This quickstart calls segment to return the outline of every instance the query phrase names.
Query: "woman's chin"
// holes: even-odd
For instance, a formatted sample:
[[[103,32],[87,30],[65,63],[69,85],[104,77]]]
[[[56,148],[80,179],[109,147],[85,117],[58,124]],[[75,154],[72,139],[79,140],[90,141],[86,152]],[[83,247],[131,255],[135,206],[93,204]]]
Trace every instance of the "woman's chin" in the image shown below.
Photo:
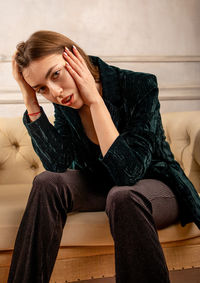
[[[64,105],[64,106],[72,108],[78,110],[80,110],[84,105],[83,101],[80,99],[76,100],[74,100],[74,102],[70,105]]]

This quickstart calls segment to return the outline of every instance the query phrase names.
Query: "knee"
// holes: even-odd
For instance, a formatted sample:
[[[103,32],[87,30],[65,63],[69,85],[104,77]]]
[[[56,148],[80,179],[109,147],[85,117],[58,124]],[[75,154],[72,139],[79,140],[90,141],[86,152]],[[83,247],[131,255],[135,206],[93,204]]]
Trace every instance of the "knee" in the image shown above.
[[[109,212],[116,212],[118,211],[122,213],[127,213],[129,214],[131,210],[132,215],[136,214],[141,210],[148,210],[151,214],[152,212],[152,208],[151,203],[142,193],[135,190],[134,189],[134,185],[133,187],[127,186],[115,186],[109,191],[106,202],[106,212],[109,216]]]
[[[106,201],[106,210],[107,214],[111,211],[121,209],[125,206],[128,206],[129,201],[130,203],[131,198],[130,194],[130,190],[126,189],[128,188],[124,186],[117,187],[119,186],[114,186],[109,192]]]
[[[55,192],[57,187],[58,187],[59,181],[59,174],[57,173],[52,172],[48,171],[44,171],[35,177],[33,181],[32,193],[49,194],[51,194]]]
[[[36,176],[33,181],[34,184],[38,184],[38,185],[42,184],[49,185],[47,184],[54,182],[52,183],[57,182],[58,176],[60,174],[52,172],[49,171],[45,171],[41,173]]]

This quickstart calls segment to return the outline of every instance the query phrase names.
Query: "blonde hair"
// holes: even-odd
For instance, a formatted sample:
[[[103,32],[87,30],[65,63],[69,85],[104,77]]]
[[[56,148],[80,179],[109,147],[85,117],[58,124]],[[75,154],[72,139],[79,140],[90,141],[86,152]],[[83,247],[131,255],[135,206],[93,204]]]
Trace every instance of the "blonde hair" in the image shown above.
[[[85,61],[87,66],[94,78],[96,82],[99,82],[100,77],[99,72],[97,67],[92,64],[88,55],[74,42],[66,36],[56,32],[50,31],[42,30],[34,33],[30,36],[28,40],[24,42],[20,42],[17,46],[17,50],[15,59],[18,65],[20,73],[25,68],[29,66],[31,62],[51,54],[62,54],[66,46],[71,52],[74,44]]]

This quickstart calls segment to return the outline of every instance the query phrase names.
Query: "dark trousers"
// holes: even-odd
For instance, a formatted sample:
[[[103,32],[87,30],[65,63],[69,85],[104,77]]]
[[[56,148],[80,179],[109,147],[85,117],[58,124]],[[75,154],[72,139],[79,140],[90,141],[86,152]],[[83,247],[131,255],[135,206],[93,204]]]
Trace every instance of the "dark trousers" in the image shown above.
[[[165,283],[169,282],[168,271],[162,249],[158,238],[157,229],[166,227],[178,220],[178,207],[176,199],[171,190],[164,184],[157,180],[150,179],[142,180],[133,186],[116,186],[105,192],[100,185],[93,183],[84,176],[81,171],[75,170],[68,170],[64,173],[43,172],[34,179],[32,188],[25,211],[24,215],[21,222],[16,240],[10,270],[8,283],[45,283],[49,282],[57,255],[62,235],[63,228],[66,222],[68,212],[75,211],[100,211],[105,210],[108,216],[112,235],[114,240],[115,248],[115,257],[116,283],[145,283],[149,282],[160,283]]]

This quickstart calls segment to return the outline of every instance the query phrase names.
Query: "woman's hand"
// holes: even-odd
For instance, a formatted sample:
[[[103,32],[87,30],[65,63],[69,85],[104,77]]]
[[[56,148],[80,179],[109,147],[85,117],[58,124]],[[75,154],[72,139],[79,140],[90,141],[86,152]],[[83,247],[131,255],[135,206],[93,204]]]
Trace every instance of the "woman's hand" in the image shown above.
[[[36,93],[32,87],[25,81],[21,72],[19,72],[18,66],[15,59],[17,52],[17,51],[13,54],[12,59],[12,71],[14,79],[16,80],[21,90],[23,97],[23,99],[29,113],[37,112],[40,110],[36,95]]]
[[[78,51],[74,45],[73,48],[73,53],[67,49],[65,49],[65,51],[63,55],[65,60],[67,61],[66,65],[66,69],[68,70],[75,82],[77,86],[81,96],[83,100],[86,105],[90,106],[93,104],[102,100],[101,96],[98,91],[97,88],[95,81],[85,62],[83,58]]]

